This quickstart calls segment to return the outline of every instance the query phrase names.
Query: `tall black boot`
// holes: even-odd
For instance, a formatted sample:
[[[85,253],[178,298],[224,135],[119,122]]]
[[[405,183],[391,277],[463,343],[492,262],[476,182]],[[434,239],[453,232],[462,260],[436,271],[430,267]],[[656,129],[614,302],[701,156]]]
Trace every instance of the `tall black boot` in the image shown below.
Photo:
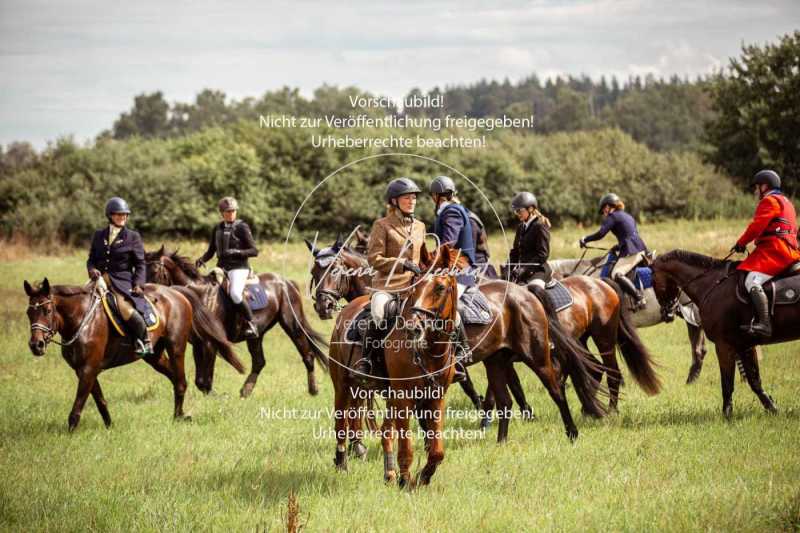
[[[149,337],[146,324],[143,318],[138,311],[134,311],[126,322],[126,326],[129,332],[134,338],[135,350],[135,354],[140,357],[146,357],[155,355]]]
[[[746,331],[752,335],[768,338],[772,336],[771,319],[770,320],[768,299],[766,294],[761,286],[756,285],[751,288],[749,293],[755,313],[755,322],[741,326],[742,330]]]
[[[244,332],[244,336],[250,339],[254,339],[258,337],[258,332],[254,322],[254,315],[245,297],[238,306],[239,310],[246,321]]]
[[[467,380],[466,367],[472,363],[472,352],[469,345],[463,321],[464,320],[460,320],[455,332],[455,349],[456,361],[454,366],[455,374],[453,380],[455,382],[461,382]]]
[[[634,305],[636,309],[642,309],[646,307],[646,301],[641,291],[635,287],[634,283],[627,277],[623,275],[618,275],[613,278],[621,287],[625,293],[626,293],[634,299]]]
[[[374,375],[373,370],[377,357],[377,353],[380,349],[379,345],[381,342],[379,328],[374,319],[370,317],[365,328],[360,359],[356,361],[353,367],[355,374],[355,378],[361,380],[367,380],[369,376]]]

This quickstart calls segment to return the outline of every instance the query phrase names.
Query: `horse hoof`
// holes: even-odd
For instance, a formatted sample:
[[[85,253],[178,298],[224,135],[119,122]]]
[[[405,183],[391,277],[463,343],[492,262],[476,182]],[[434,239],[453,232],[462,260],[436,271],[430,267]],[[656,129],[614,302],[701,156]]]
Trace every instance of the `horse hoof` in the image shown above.
[[[174,418],[175,423],[176,422],[192,422],[192,418],[191,415],[179,415]]]
[[[521,419],[525,421],[535,421],[536,417],[534,413],[531,408],[528,408],[521,410]]]
[[[567,430],[567,436],[570,441],[574,443],[577,439],[579,435],[578,430],[575,428]]]
[[[248,398],[251,394],[253,390],[254,386],[255,385],[251,383],[247,383],[241,388],[240,393],[240,397],[244,399],[244,398]]]
[[[724,418],[728,421],[731,421],[733,412],[732,410],[732,406],[726,406],[724,407],[723,408],[723,414]]]
[[[392,484],[397,480],[397,476],[396,471],[392,470],[391,470],[384,473],[384,480],[386,484]]]
[[[350,452],[353,457],[363,460],[366,460],[368,451],[366,447],[363,443],[359,441],[355,441],[350,444]]]

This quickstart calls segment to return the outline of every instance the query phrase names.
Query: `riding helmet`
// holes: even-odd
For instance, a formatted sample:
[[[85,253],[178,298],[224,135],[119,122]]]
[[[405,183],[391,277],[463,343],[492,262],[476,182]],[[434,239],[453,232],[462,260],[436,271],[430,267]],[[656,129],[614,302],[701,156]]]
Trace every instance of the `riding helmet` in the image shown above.
[[[512,211],[514,211],[525,208],[533,207],[538,209],[538,201],[534,194],[527,191],[523,191],[516,194],[512,199],[511,203],[511,207]]]
[[[127,202],[123,199],[119,197],[113,197],[109,199],[105,207],[105,213],[108,218],[113,214],[130,214],[131,212]]]
[[[751,185],[762,184],[766,184],[772,189],[780,189],[781,185],[781,178],[775,171],[771,170],[762,170],[754,175]]]
[[[239,207],[236,199],[232,197],[224,197],[219,201],[218,207],[220,212],[231,211],[238,211]]]
[[[447,176],[441,175],[435,178],[430,184],[429,191],[433,194],[456,194],[456,188],[454,183],[452,179]]]
[[[615,206],[621,203],[621,199],[617,194],[613,193],[608,193],[602,197],[599,203],[599,212],[602,213],[604,207],[608,205],[609,206]]]
[[[415,182],[409,178],[405,177],[393,179],[388,185],[385,194],[385,201],[388,203],[394,198],[407,194],[416,193],[420,193],[421,189],[417,186]]]

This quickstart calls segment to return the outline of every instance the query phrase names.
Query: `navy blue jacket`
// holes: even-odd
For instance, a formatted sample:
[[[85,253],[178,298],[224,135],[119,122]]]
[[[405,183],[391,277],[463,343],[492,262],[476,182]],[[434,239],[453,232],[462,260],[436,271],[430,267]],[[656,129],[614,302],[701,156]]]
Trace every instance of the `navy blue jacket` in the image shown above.
[[[614,234],[618,241],[619,249],[618,257],[625,257],[648,249],[638,233],[637,225],[633,217],[623,210],[615,210],[604,219],[599,230],[592,234],[583,238],[584,242],[590,242],[600,240],[610,231]]]
[[[456,248],[460,249],[462,254],[468,258],[471,266],[476,265],[475,247],[472,224],[467,209],[458,203],[451,203],[442,208],[434,221],[434,231],[441,244],[450,243]],[[465,276],[457,276],[457,281],[465,285],[473,285],[475,281],[474,276],[463,275]]]
[[[108,243],[109,227],[96,231],[93,237],[87,264],[87,270],[95,269],[108,276],[115,292],[121,294],[132,302],[137,310],[143,315],[149,310],[143,297],[131,294],[132,287],[137,286],[144,288],[146,281],[146,268],[143,242],[138,232],[123,227],[112,243]]]

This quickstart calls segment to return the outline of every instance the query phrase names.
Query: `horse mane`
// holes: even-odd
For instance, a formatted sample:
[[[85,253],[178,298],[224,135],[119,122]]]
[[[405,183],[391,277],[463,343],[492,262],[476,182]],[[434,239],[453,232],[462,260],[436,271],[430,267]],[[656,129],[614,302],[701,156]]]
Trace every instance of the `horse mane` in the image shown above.
[[[189,277],[194,280],[202,279],[202,276],[197,268],[190,258],[186,256],[179,255],[178,250],[176,250],[167,255],[168,258],[174,262],[178,268],[179,268]]]
[[[676,249],[661,255],[656,259],[663,261],[676,261],[701,268],[708,269],[723,268],[728,262],[716,258],[685,250]]]
[[[51,288],[51,294],[58,296],[69,296],[90,294],[90,290],[82,286],[54,285]],[[41,288],[40,284],[37,289]]]

